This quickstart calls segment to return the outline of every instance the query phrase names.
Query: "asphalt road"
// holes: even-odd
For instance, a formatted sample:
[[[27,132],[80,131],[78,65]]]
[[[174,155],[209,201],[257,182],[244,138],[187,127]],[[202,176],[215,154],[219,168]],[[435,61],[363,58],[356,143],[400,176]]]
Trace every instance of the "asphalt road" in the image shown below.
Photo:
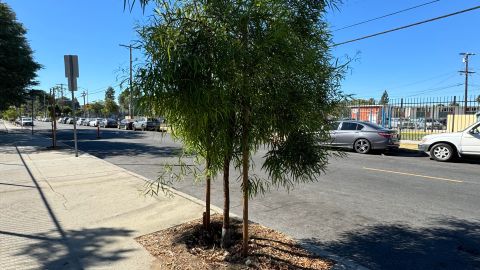
[[[282,190],[274,190],[251,200],[250,205],[251,220],[284,232],[304,243],[309,243],[373,269],[480,269],[480,160],[466,160],[449,163],[434,162],[427,157],[416,153],[398,152],[394,153],[362,155],[350,152],[345,158],[331,159],[326,174],[318,178],[318,182],[299,185],[289,192]],[[165,164],[177,164],[181,146],[166,135],[155,132],[137,132],[112,129],[101,129],[101,139],[96,139],[95,128],[79,127],[79,149],[149,178],[155,179]],[[231,204],[233,213],[241,214],[241,194],[237,178],[239,174],[231,169]],[[176,188],[203,200],[204,189],[202,183],[194,184],[188,179],[175,184]],[[212,189],[212,202],[219,207],[223,205],[221,176],[216,179]],[[59,125],[58,139],[72,146],[72,125]],[[253,159],[257,166],[254,172],[261,176],[262,150]],[[44,133],[49,126],[45,123],[38,123],[35,128]]]

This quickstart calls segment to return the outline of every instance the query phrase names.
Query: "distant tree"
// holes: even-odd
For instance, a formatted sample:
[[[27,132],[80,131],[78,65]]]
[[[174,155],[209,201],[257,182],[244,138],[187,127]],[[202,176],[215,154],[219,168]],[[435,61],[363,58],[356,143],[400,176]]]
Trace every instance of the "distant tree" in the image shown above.
[[[104,107],[102,110],[105,116],[110,116],[113,114],[117,114],[119,110],[119,107],[115,101],[115,91],[112,86],[108,87],[105,93],[105,96]]]
[[[72,110],[71,107],[67,106],[65,106],[64,108],[63,106],[62,113],[63,115],[68,116],[72,114]]]
[[[7,4],[0,2],[0,92],[0,110],[7,108],[10,105],[18,105],[23,101],[27,94],[26,90],[28,87],[38,84],[34,80],[36,73],[42,66],[34,61],[32,51],[25,36],[26,31],[22,24],[17,21],[15,14]]]
[[[118,114],[119,110],[119,107],[114,100],[111,100],[109,99],[105,101],[104,105],[103,112],[105,116],[109,116]]]
[[[480,94],[478,97],[477,95],[476,102],[479,103],[480,103]]]
[[[105,94],[105,101],[110,100],[115,100],[115,89],[114,91],[113,87],[109,86],[106,91]]]
[[[12,106],[13,107],[10,107],[2,113],[2,118],[5,120],[12,121],[16,119],[18,117],[16,108]]]
[[[380,104],[383,105],[385,105],[389,103],[389,96],[387,90],[385,90],[382,95],[380,100]]]
[[[120,110],[124,112],[128,112],[129,108],[129,89],[125,89],[125,90],[121,92],[118,98],[118,102]]]
[[[94,113],[97,117],[103,115],[104,109],[105,106],[103,101],[94,101],[96,102],[92,102],[89,107]]]

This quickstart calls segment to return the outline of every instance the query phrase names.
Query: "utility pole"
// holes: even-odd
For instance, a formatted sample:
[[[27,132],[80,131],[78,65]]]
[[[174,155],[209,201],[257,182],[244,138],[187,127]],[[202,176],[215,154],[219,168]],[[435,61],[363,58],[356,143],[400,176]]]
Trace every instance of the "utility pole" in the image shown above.
[[[132,109],[132,98],[133,94],[132,83],[133,79],[132,72],[132,61],[133,63],[132,56],[132,49],[138,49],[141,47],[139,46],[133,47],[132,44],[127,45],[121,44],[118,45],[120,46],[128,48],[129,48],[130,56],[130,64],[129,86],[129,115],[130,119],[133,119]]]
[[[86,94],[84,90],[81,95],[83,98],[83,103],[84,107],[83,105],[84,115],[84,119],[86,116],[86,109],[85,100]]]
[[[459,71],[460,73],[464,73],[465,75],[465,88],[464,107],[464,114],[467,114],[468,98],[468,78],[469,74],[472,74],[476,72],[469,71],[469,66],[468,68],[469,60],[469,56],[472,56],[476,54],[472,53],[461,53],[459,54],[463,56],[463,61],[465,64],[465,70],[463,71]]]

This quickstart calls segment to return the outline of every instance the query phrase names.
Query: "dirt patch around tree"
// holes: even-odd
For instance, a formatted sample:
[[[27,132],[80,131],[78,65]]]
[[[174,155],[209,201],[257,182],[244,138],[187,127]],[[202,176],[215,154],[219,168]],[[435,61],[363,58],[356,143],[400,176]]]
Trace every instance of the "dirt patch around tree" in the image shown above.
[[[196,220],[163,230],[136,238],[151,254],[157,258],[157,265],[155,269],[233,269],[266,269],[271,270],[302,269],[306,270],[329,269],[333,266],[334,262],[319,257],[300,247],[296,241],[281,233],[255,223],[249,223],[250,240],[249,245],[249,257],[245,258],[241,256],[242,244],[242,222],[231,217],[231,246],[227,249],[220,248],[222,221],[222,215],[212,215],[210,233],[204,232],[201,219]]]

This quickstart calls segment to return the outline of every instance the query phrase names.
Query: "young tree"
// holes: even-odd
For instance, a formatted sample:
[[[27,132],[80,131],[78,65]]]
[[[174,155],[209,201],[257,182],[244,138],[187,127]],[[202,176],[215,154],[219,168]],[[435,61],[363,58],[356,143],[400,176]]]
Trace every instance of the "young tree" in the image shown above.
[[[383,105],[387,105],[389,102],[389,96],[387,92],[387,90],[385,90],[382,95],[380,100],[380,104]]]
[[[26,94],[26,88],[37,84],[34,80],[36,73],[41,67],[33,58],[33,53],[25,36],[26,31],[22,24],[17,21],[15,14],[7,4],[0,2],[0,92],[0,110],[2,110],[10,105],[18,105],[23,101]]]
[[[217,172],[217,168],[228,168],[232,159],[240,170],[242,179],[243,215],[243,255],[248,254],[248,203],[249,197],[272,188],[284,187],[290,190],[295,184],[316,180],[327,164],[329,154],[321,144],[328,139],[328,118],[341,98],[338,88],[338,81],[341,77],[341,69],[333,65],[329,50],[330,37],[325,24],[322,20],[327,1],[200,1],[191,0],[171,5],[161,1],[165,8],[151,26],[144,28],[141,33],[147,55],[148,63],[140,72],[139,83],[144,91],[144,101],[153,103],[163,111],[179,137],[206,160],[208,197],[208,177]],[[261,179],[249,173],[251,156],[262,145],[268,150],[261,168],[268,174],[268,179]]]

